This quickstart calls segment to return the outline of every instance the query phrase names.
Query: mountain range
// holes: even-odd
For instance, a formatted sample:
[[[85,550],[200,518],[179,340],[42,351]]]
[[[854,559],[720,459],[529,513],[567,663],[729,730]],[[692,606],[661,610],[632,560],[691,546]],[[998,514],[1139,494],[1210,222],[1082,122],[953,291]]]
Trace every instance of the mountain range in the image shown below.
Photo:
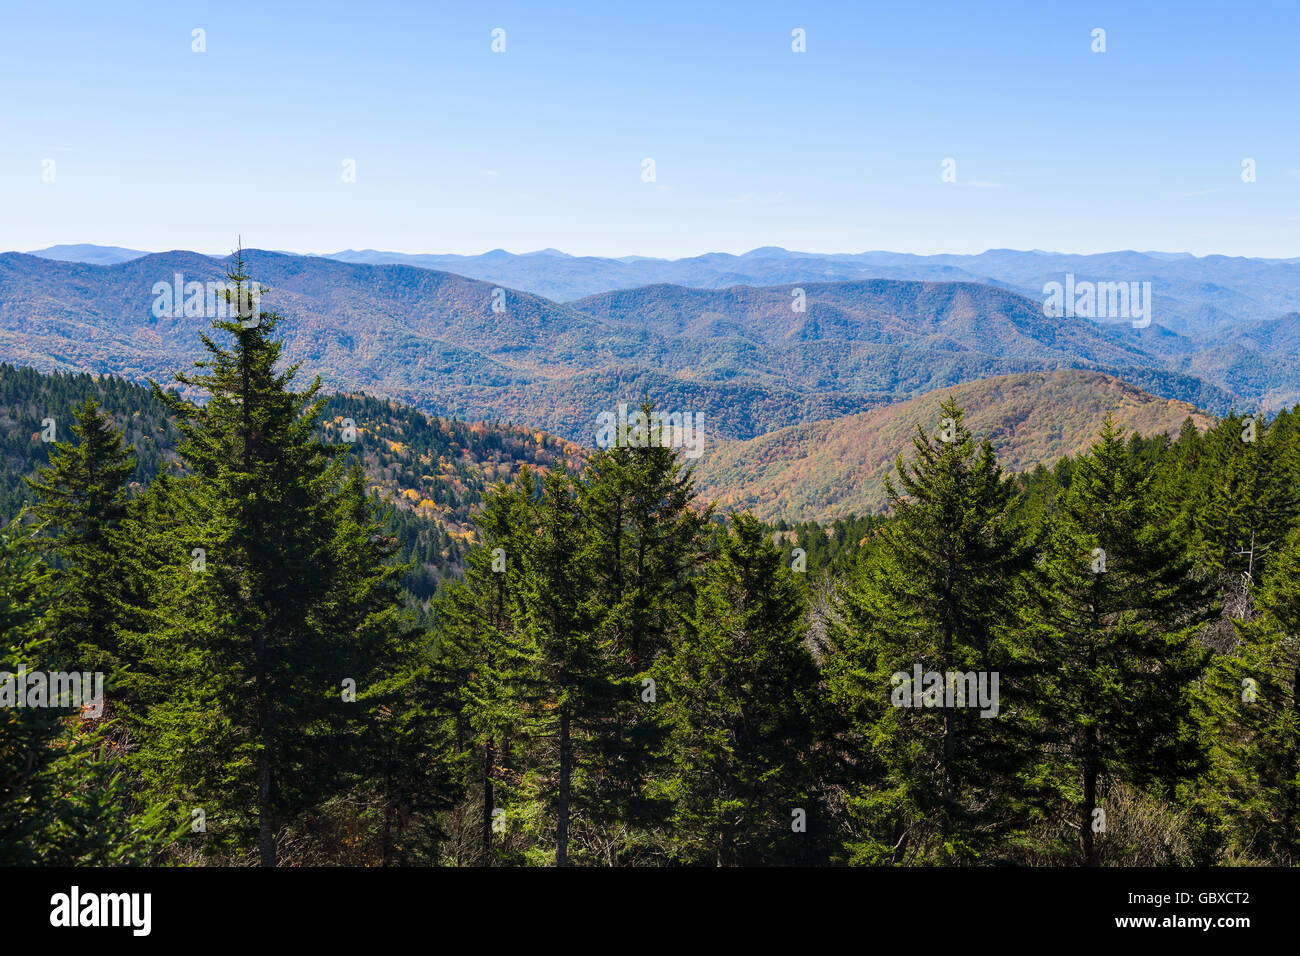
[[[1189,418],[1200,429],[1228,410],[1278,409],[1300,400],[1300,310],[1265,318],[1218,319],[1193,331],[1047,315],[1040,300],[988,281],[926,281],[885,277],[817,282],[805,257],[775,249],[736,259],[790,265],[789,284],[716,288],[667,283],[601,291],[565,302],[424,265],[354,262],[254,250],[245,252],[248,273],[269,289],[263,305],[281,313],[286,356],[335,392],[367,393],[460,421],[506,422],[590,448],[597,414],[651,396],[662,410],[700,412],[706,451],[693,468],[704,497],[724,507],[752,508],[763,520],[822,521],[882,510],[885,480],[919,424],[936,421],[939,403],[949,395],[967,408],[971,430],[993,442],[1007,471],[1025,470],[1086,449],[1106,415],[1139,434],[1173,433]],[[63,256],[0,254],[0,359],[46,371],[85,371],[166,382],[200,355],[210,318],[185,306],[187,283],[223,282],[231,261],[182,251],[109,260],[130,250],[103,251],[101,264],[73,261],[73,246]],[[525,257],[497,256],[503,265],[552,264],[560,277],[574,258],[548,249]],[[183,294],[159,309],[157,289],[178,284]],[[1169,267],[1199,262],[1186,256],[1146,256]],[[1298,263],[1249,260],[1265,271]],[[629,259],[622,267],[666,261]]]
[[[664,409],[701,412],[708,434],[720,440],[752,438],[781,427],[867,411],[933,390],[992,376],[1075,368],[1109,373],[1161,398],[1185,401],[1216,415],[1233,408],[1279,407],[1296,396],[1300,378],[1294,359],[1300,317],[1293,313],[1190,336],[1154,324],[1147,328],[1046,315],[1039,301],[991,284],[880,279],[707,289],[660,285],[597,294],[567,303],[438,270],[406,265],[371,265],[253,250],[246,253],[249,273],[270,288],[265,305],[281,312],[287,355],[337,391],[364,391],[406,402],[430,413],[465,420],[505,420],[590,445],[597,414],[651,395]],[[197,355],[210,320],[201,314],[155,314],[156,284],[222,281],[230,260],[174,251],[102,266],[14,253],[0,254],[0,358],[46,370],[88,371],[167,381]]]
[[[345,250],[325,257],[356,264],[412,266],[453,273],[565,302],[605,292],[658,284],[717,289],[741,285],[758,286],[887,279],[935,282],[970,282],[1000,286],[1042,302],[1044,285],[1072,273],[1080,281],[1151,281],[1154,302],[1153,317],[1157,325],[1191,335],[1300,311],[1300,259],[1267,259],[1179,253],[1122,251],[1085,255],[1001,249],[973,255],[919,255],[881,251],[852,254],[817,254],[764,246],[741,255],[714,253],[674,260],[635,256],[616,258],[571,256],[552,248],[519,255],[499,249],[479,255],[411,254],[370,250]],[[32,253],[47,258],[110,265],[147,255],[137,250],[83,245],[55,246]]]

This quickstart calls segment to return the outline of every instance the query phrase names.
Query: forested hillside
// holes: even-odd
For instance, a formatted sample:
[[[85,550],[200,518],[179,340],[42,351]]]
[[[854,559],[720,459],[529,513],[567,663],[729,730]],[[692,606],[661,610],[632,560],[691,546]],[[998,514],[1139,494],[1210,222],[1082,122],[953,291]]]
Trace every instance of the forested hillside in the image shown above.
[[[366,472],[368,489],[393,507],[392,526],[399,539],[399,558],[414,565],[403,583],[418,598],[429,598],[442,578],[459,572],[474,531],[471,516],[486,490],[501,480],[511,481],[525,463],[544,470],[563,464],[576,467],[582,451],[572,443],[544,433],[498,423],[466,423],[432,417],[405,405],[365,395],[328,395],[321,416],[321,436],[357,457]],[[122,434],[136,459],[129,487],[137,493],[165,467],[170,474],[185,474],[184,464],[177,452],[178,434],[172,414],[148,389],[112,375],[66,374],[43,375],[31,369],[0,363],[0,436],[4,457],[0,473],[0,522],[12,519],[34,496],[24,481],[47,463],[51,444],[42,438],[42,421],[54,419],[56,439],[66,438],[75,408],[92,397]]]
[[[524,464],[485,494],[461,580],[418,615],[400,588],[395,540],[369,487],[420,481],[403,447],[474,444],[472,436],[395,411],[354,456],[317,390],[285,372],[276,314],[264,311],[256,324],[220,320],[180,392],[153,391],[158,427],[176,428],[178,462],[132,493],[138,462],[115,422],[92,400],[79,405],[33,481],[31,517],[0,532],[1,671],[99,671],[107,687],[101,701],[13,708],[0,728],[0,753],[21,748],[31,759],[0,765],[0,863],[165,863],[222,865],[1148,865],[1300,863],[1300,696],[1300,407],[1270,420],[1229,415],[1202,432],[1191,420],[1173,437],[1132,438],[1108,416],[1080,454],[1012,479],[954,401],[925,410],[880,516],[770,530],[751,515],[704,508],[681,456],[659,442],[622,443],[590,452],[581,471]]]
[[[154,478],[167,462],[175,461],[176,431],[166,407],[145,388],[116,376],[68,375],[64,374],[44,375],[33,369],[0,362],[0,443],[3,449],[3,465],[0,469],[0,521],[11,521],[33,497],[23,479],[34,475],[37,468],[47,464],[52,444],[41,436],[52,423],[51,439],[66,439],[72,422],[71,409],[93,397],[122,433],[136,460],[129,482],[137,489]]]
[[[789,427],[747,441],[724,444],[698,462],[695,475],[702,495],[722,507],[752,510],[764,520],[822,521],[881,511],[889,504],[885,480],[893,474],[898,456],[908,451],[917,422],[938,422],[940,405],[950,397],[967,410],[966,423],[973,433],[992,442],[1006,471],[1022,472],[1085,451],[1109,414],[1119,426],[1142,435],[1177,433],[1186,420],[1203,430],[1213,419],[1187,403],[1160,399],[1117,379],[1098,372],[1063,370],[990,378],[943,389],[901,403],[860,414]]]

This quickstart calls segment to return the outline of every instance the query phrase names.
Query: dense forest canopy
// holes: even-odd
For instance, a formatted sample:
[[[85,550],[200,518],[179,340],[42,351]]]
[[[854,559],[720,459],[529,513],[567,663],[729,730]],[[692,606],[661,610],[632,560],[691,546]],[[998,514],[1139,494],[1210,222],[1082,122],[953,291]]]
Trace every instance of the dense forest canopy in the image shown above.
[[[950,864],[1285,864],[1300,859],[1300,500],[1300,409],[1267,420],[1230,413],[1203,431],[1190,420],[1177,436],[1136,437],[1108,421],[1085,452],[1013,477],[952,401],[916,426],[911,451],[896,462],[884,515],[766,526],[747,513],[720,514],[702,502],[681,454],[652,440],[587,451],[537,432],[440,420],[365,396],[325,396],[282,360],[278,315],[265,311],[256,323],[215,321],[200,361],[170,389],[0,366],[4,443],[0,672],[103,674],[103,699],[69,707],[12,707],[0,729],[0,801],[3,863],[561,865]],[[35,692],[10,681],[0,694]]]

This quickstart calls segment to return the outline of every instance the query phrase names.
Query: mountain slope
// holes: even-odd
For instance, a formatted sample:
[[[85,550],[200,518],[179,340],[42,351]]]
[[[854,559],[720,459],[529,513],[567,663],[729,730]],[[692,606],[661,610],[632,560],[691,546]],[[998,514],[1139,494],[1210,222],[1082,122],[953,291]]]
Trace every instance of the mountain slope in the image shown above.
[[[709,337],[724,335],[752,337],[774,344],[838,341],[910,346],[938,351],[975,351],[1003,357],[1053,361],[1081,360],[1111,364],[1149,364],[1152,358],[1134,345],[1108,335],[1100,325],[1071,318],[1045,316],[1041,304],[1005,290],[979,284],[870,280],[850,283],[810,283],[797,287],[702,290],[663,285],[603,294],[571,303],[575,309],[607,321],[638,322],[658,334]],[[804,295],[803,311],[794,311],[795,294],[800,288]]]
[[[989,376],[1070,367],[1091,367],[1133,378],[1150,391],[1219,412],[1235,400],[1189,371],[1171,372],[1147,342],[1178,354],[1169,336],[1046,317],[1035,302],[1004,290],[968,283],[868,282],[807,284],[807,310],[793,312],[790,287],[710,291],[663,286],[600,297],[577,308],[449,273],[403,265],[358,265],[322,258],[247,251],[248,272],[270,289],[264,304],[281,312],[285,355],[334,391],[369,391],[439,415],[466,420],[505,420],[590,444],[597,414],[649,395],[668,411],[700,411],[712,438],[748,438],[795,423],[858,412],[938,388]],[[200,314],[154,313],[155,286],[223,281],[229,261],[178,250],[107,266],[60,262],[19,254],[0,254],[0,358],[42,369],[120,374],[137,381],[151,377],[165,383],[198,354],[210,319]],[[562,264],[570,260],[541,252],[537,258]]]
[[[1219,379],[1207,380],[1189,366],[1178,364],[1181,356],[1197,347],[1189,339],[1155,325],[1137,331],[1129,324],[1103,324],[1072,318],[1046,316],[1038,303],[1000,288],[966,283],[930,283],[874,280],[850,283],[810,283],[796,287],[707,290],[664,285],[607,293],[576,301],[572,307],[604,321],[634,324],[658,336],[682,336],[697,343],[701,365],[729,344],[747,375],[785,385],[796,382],[816,390],[857,392],[896,401],[940,387],[1002,374],[1093,367],[1121,377],[1163,397],[1184,400],[1220,414],[1241,403]],[[804,312],[793,311],[795,288],[804,292]],[[1233,380],[1250,386],[1250,376],[1236,376]]]
[[[322,376],[332,390],[373,390],[435,412],[465,419],[511,417],[523,424],[545,425],[524,415],[512,416],[511,394],[521,384],[550,377],[562,380],[589,369],[617,366],[628,353],[664,352],[663,345],[607,326],[541,297],[504,290],[504,312],[493,311],[494,286],[450,274],[399,266],[353,266],[324,259],[251,251],[247,255],[249,273],[270,290],[264,304],[282,313],[287,356]],[[154,283],[223,281],[228,261],[174,251],[107,267],[57,262],[16,254],[0,255],[0,357],[40,368],[122,374],[137,381],[149,376],[166,381],[201,351],[200,338],[211,322],[202,315],[153,315]]]
[[[1263,409],[1269,411],[1295,404],[1300,398],[1300,313],[1292,313],[1277,318],[1224,329],[1206,338],[1199,350],[1192,354],[1176,356],[1169,363],[1171,368],[1214,384],[1220,388],[1248,398],[1243,410]]]
[[[1063,370],[1053,372],[1002,376],[941,389],[898,404],[850,416],[792,426],[754,439],[711,447],[698,460],[694,472],[702,495],[724,508],[751,509],[764,520],[821,521],[883,510],[886,502],[884,479],[894,473],[897,456],[910,460],[912,438],[919,423],[930,433],[938,428],[940,404],[951,395],[966,409],[965,423],[977,437],[992,441],[1005,471],[1023,471],[1087,449],[1108,412],[1122,427],[1143,434],[1174,433],[1189,416],[1202,429],[1212,420],[1187,403],[1160,399],[1115,378],[1095,371]]]
[[[418,565],[406,582],[413,592],[426,597],[438,579],[456,570],[472,533],[472,514],[486,491],[499,481],[511,481],[524,463],[543,470],[561,465],[580,467],[584,452],[576,444],[544,433],[510,425],[459,422],[433,417],[410,407],[364,395],[334,394],[325,397],[321,437],[357,459],[364,469],[369,489],[392,504],[396,511],[394,529],[403,545],[403,558]],[[89,397],[98,401],[136,453],[137,467],[131,481],[146,485],[160,470],[179,470],[178,432],[167,410],[150,390],[114,376],[48,374],[0,363],[0,522],[13,518],[33,496],[21,479],[47,463],[50,446],[41,441],[41,421],[54,418],[58,440],[71,440],[72,409]],[[356,427],[355,442],[342,444],[347,419]]]

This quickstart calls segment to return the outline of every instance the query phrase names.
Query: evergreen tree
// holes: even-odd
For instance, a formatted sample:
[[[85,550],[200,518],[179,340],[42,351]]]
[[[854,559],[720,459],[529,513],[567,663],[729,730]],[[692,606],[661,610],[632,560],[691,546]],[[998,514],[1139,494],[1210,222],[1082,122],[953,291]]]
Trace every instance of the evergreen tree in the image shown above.
[[[591,554],[582,534],[581,516],[571,475],[562,469],[546,474],[533,535],[521,555],[520,587],[513,597],[527,652],[531,655],[525,698],[531,717],[527,731],[534,749],[533,763],[521,778],[521,790],[532,795],[534,808],[525,812],[538,821],[554,818],[554,865],[562,867],[570,863],[570,832],[581,788],[577,779],[588,753],[584,745],[592,733],[593,687],[598,695],[605,682],[604,666],[591,630],[595,613],[591,596]]]
[[[454,714],[457,741],[468,758],[471,792],[478,797],[478,863],[491,866],[497,859],[493,839],[509,810],[497,802],[511,790],[510,768],[513,744],[522,743],[522,733],[529,723],[526,705],[531,686],[532,656],[516,617],[523,567],[522,557],[534,530],[534,474],[525,466],[511,486],[499,485],[485,499],[479,521],[480,544],[468,553],[464,582],[448,591],[439,602],[440,642],[443,664],[459,688]]]
[[[72,432],[80,441],[55,443],[48,468],[40,468],[37,480],[27,480],[37,499],[32,512],[49,527],[48,549],[55,555],[62,598],[53,610],[53,659],[68,669],[102,671],[114,687],[125,662],[117,631],[124,610],[120,599],[127,584],[119,554],[123,544],[118,532],[128,509],[126,483],[136,469],[135,459],[94,399],[88,399],[73,412]]]
[[[27,695],[29,682],[39,674],[49,695],[48,674],[53,668],[48,653],[56,616],[50,606],[61,601],[55,576],[37,559],[30,529],[14,523],[0,529],[0,669],[6,684],[0,692],[0,865],[118,865],[150,862],[165,839],[160,832],[160,813],[133,813],[122,774],[104,740],[105,724],[64,708],[58,700],[24,701],[29,706],[18,706],[17,695]]]
[[[280,319],[274,312],[235,310],[250,280],[235,257],[231,319],[213,321],[213,328],[234,338],[229,348],[204,335],[208,357],[176,380],[209,396],[202,405],[155,387],[155,393],[175,415],[183,438],[179,450],[192,476],[173,484],[171,501],[183,522],[166,546],[174,562],[160,568],[152,584],[163,608],[146,638],[151,663],[168,694],[147,714],[149,728],[136,759],[153,797],[206,811],[208,844],[220,852],[256,848],[261,865],[277,864],[277,842],[304,817],[355,783],[366,727],[378,703],[365,692],[391,675],[391,641],[403,641],[392,580],[401,569],[385,566],[392,543],[382,543],[358,475],[348,480],[338,450],[315,439],[320,414],[319,379],[301,394],[290,389],[298,366],[279,371],[280,343],[272,336]]]
[[[804,642],[806,624],[804,595],[784,559],[752,514],[735,515],[717,556],[708,566],[682,639],[662,664],[664,709],[670,729],[667,749],[673,769],[662,785],[674,806],[672,837],[683,859],[731,866],[811,861],[809,820],[824,830],[824,820],[818,811],[814,763],[819,704],[817,667]]]
[[[677,642],[681,618],[689,611],[693,597],[692,583],[704,559],[712,508],[696,510],[694,482],[669,434],[648,400],[633,417],[625,440],[593,452],[577,489],[584,529],[593,557],[592,603],[598,610],[595,638],[604,668],[588,677],[590,752],[585,774],[588,841],[603,844],[603,856],[611,862],[623,862],[657,852],[655,833],[663,827],[670,807],[652,795],[651,780],[661,768],[656,756],[662,749],[664,728],[657,711],[642,699],[643,684],[653,674],[656,662]]]
[[[459,793],[450,729],[445,718],[455,689],[439,664],[432,634],[412,622],[406,611],[398,583],[407,567],[393,562],[394,540],[385,533],[387,519],[365,495],[363,473],[354,461],[335,502],[334,526],[335,596],[319,609],[319,627],[351,645],[343,659],[351,662],[359,677],[357,691],[346,710],[324,710],[334,726],[323,728],[336,739],[356,738],[350,746],[325,749],[321,754],[336,761],[331,776],[350,787],[337,801],[346,806],[376,806],[375,858],[385,865],[433,861],[444,835],[436,823],[437,813],[452,805]],[[312,796],[304,793],[304,803],[310,804]]]
[[[1013,783],[1024,757],[1008,712],[987,718],[993,709],[957,697],[955,674],[973,674],[994,697],[993,677],[1013,660],[1005,629],[1014,619],[1016,584],[1031,564],[1031,554],[1010,521],[1016,497],[1011,481],[1003,477],[987,440],[978,448],[962,422],[962,411],[951,399],[942,405],[940,427],[932,438],[918,427],[913,464],[897,463],[901,492],[889,481],[887,491],[895,516],[867,558],[845,584],[826,668],[830,690],[846,720],[854,781],[847,799],[853,833],[846,846],[854,862],[953,862],[980,859],[1023,820]],[[913,681],[917,668],[955,686],[931,699]]]
[[[1260,417],[1229,415],[1205,435],[1197,470],[1185,481],[1184,509],[1194,530],[1193,545],[1203,568],[1217,577],[1223,611],[1229,620],[1245,620],[1253,616],[1253,590],[1267,567],[1271,549],[1279,545],[1297,515],[1296,457],[1289,417],[1267,426]],[[1227,651],[1236,635],[1230,623],[1225,622],[1215,648]]]
[[[1028,655],[1036,664],[1035,696],[1045,764],[1040,766],[1039,781],[1072,811],[1081,861],[1086,865],[1096,861],[1095,833],[1105,830],[1100,786],[1117,778],[1138,787],[1162,786],[1167,790],[1198,773],[1200,756],[1191,726],[1192,684],[1202,669],[1206,656],[1194,639],[1196,628],[1206,619],[1212,595],[1194,572],[1183,543],[1153,509],[1149,476],[1127,452],[1121,435],[1109,417],[1089,453],[1081,457],[1057,515],[1049,521],[1039,602],[1025,631]]]
[[[1200,697],[1204,734],[1211,744],[1209,772],[1197,792],[1198,802],[1211,824],[1215,847],[1232,863],[1294,865],[1300,860],[1300,598],[1300,531],[1294,531],[1273,556],[1259,596],[1260,615],[1249,622],[1237,622],[1241,641],[1232,653],[1216,655]]]

